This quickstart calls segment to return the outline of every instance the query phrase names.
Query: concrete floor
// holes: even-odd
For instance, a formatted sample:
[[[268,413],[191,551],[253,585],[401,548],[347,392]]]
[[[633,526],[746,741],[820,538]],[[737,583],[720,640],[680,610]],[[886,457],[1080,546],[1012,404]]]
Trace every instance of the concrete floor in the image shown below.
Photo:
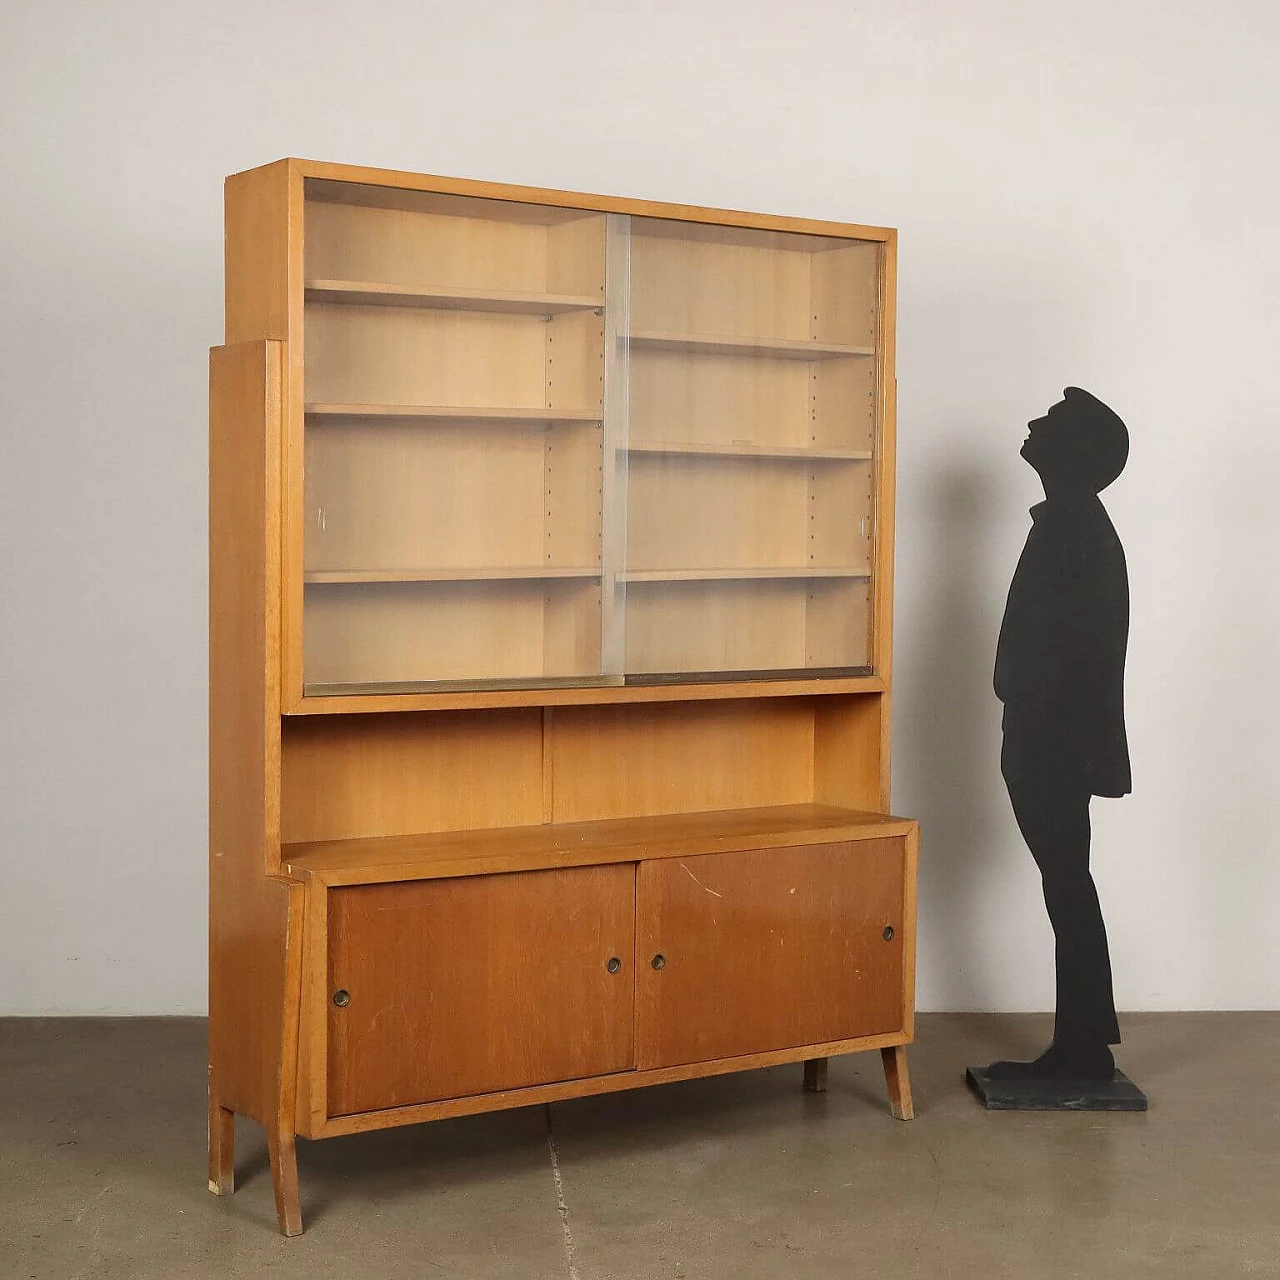
[[[986,1113],[963,1086],[964,1066],[1037,1051],[1049,1025],[1045,1017],[923,1015],[911,1058],[918,1119],[906,1124],[889,1118],[878,1053],[833,1060],[826,1095],[803,1094],[799,1065],[561,1104],[330,1141],[298,1144],[306,1235],[291,1241],[277,1236],[264,1138],[251,1122],[238,1125],[238,1193],[221,1202],[205,1190],[204,1022],[184,1019],[0,1020],[0,1276],[7,1280],[176,1280],[195,1277],[559,1280],[900,1277],[1141,1278],[1280,1277],[1280,1014],[1128,1015],[1119,1063],[1151,1096],[1146,1115]]]

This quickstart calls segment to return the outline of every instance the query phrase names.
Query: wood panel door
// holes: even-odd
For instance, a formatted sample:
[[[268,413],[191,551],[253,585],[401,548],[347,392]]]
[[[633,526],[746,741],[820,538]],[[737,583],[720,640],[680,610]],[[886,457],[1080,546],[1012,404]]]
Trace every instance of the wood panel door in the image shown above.
[[[331,890],[329,907],[328,1102],[330,1115],[341,1115],[633,1069],[634,864],[347,887]]]
[[[900,1030],[904,1026],[905,840],[892,838],[656,860],[640,863],[637,884],[636,1050],[640,1069],[677,1065]]]

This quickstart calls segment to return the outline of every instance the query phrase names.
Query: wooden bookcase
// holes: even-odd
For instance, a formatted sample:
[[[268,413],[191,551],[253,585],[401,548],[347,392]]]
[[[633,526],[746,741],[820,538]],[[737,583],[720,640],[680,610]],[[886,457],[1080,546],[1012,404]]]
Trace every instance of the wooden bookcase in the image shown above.
[[[234,1113],[266,1126],[281,1230],[302,1230],[294,1142],[792,1061],[805,1063],[805,1087],[822,1089],[829,1055],[880,1048],[895,1116],[912,1114],[904,1046],[913,1038],[916,824],[889,815],[893,505],[895,232],[290,160],[234,176],[226,184],[226,344],[211,352],[210,1188],[232,1190]]]

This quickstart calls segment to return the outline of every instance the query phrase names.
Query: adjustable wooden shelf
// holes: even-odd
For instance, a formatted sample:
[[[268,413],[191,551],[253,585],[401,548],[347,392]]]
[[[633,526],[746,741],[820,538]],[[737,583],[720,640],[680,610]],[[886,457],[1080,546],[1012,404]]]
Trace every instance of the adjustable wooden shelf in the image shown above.
[[[226,188],[226,344],[211,353],[210,1188],[232,1190],[234,1113],[266,1126],[281,1230],[302,1230],[294,1141],[796,1061],[817,1090],[829,1055],[880,1048],[895,1116],[912,1114],[904,1048],[913,1031],[916,825],[888,815],[892,611],[895,234],[891,231],[287,160],[229,178]]]

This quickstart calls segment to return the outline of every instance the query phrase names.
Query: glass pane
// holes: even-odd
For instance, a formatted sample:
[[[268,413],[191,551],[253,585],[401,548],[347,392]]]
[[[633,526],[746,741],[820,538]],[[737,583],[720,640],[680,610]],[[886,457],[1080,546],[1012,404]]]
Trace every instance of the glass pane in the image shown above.
[[[308,182],[306,206],[304,680],[308,694],[494,684],[592,683],[601,681],[605,247],[605,216],[576,210],[328,182]]]
[[[631,678],[866,669],[870,658],[878,247],[875,243],[639,218],[630,221],[629,397],[626,430],[627,475],[625,669]]]

